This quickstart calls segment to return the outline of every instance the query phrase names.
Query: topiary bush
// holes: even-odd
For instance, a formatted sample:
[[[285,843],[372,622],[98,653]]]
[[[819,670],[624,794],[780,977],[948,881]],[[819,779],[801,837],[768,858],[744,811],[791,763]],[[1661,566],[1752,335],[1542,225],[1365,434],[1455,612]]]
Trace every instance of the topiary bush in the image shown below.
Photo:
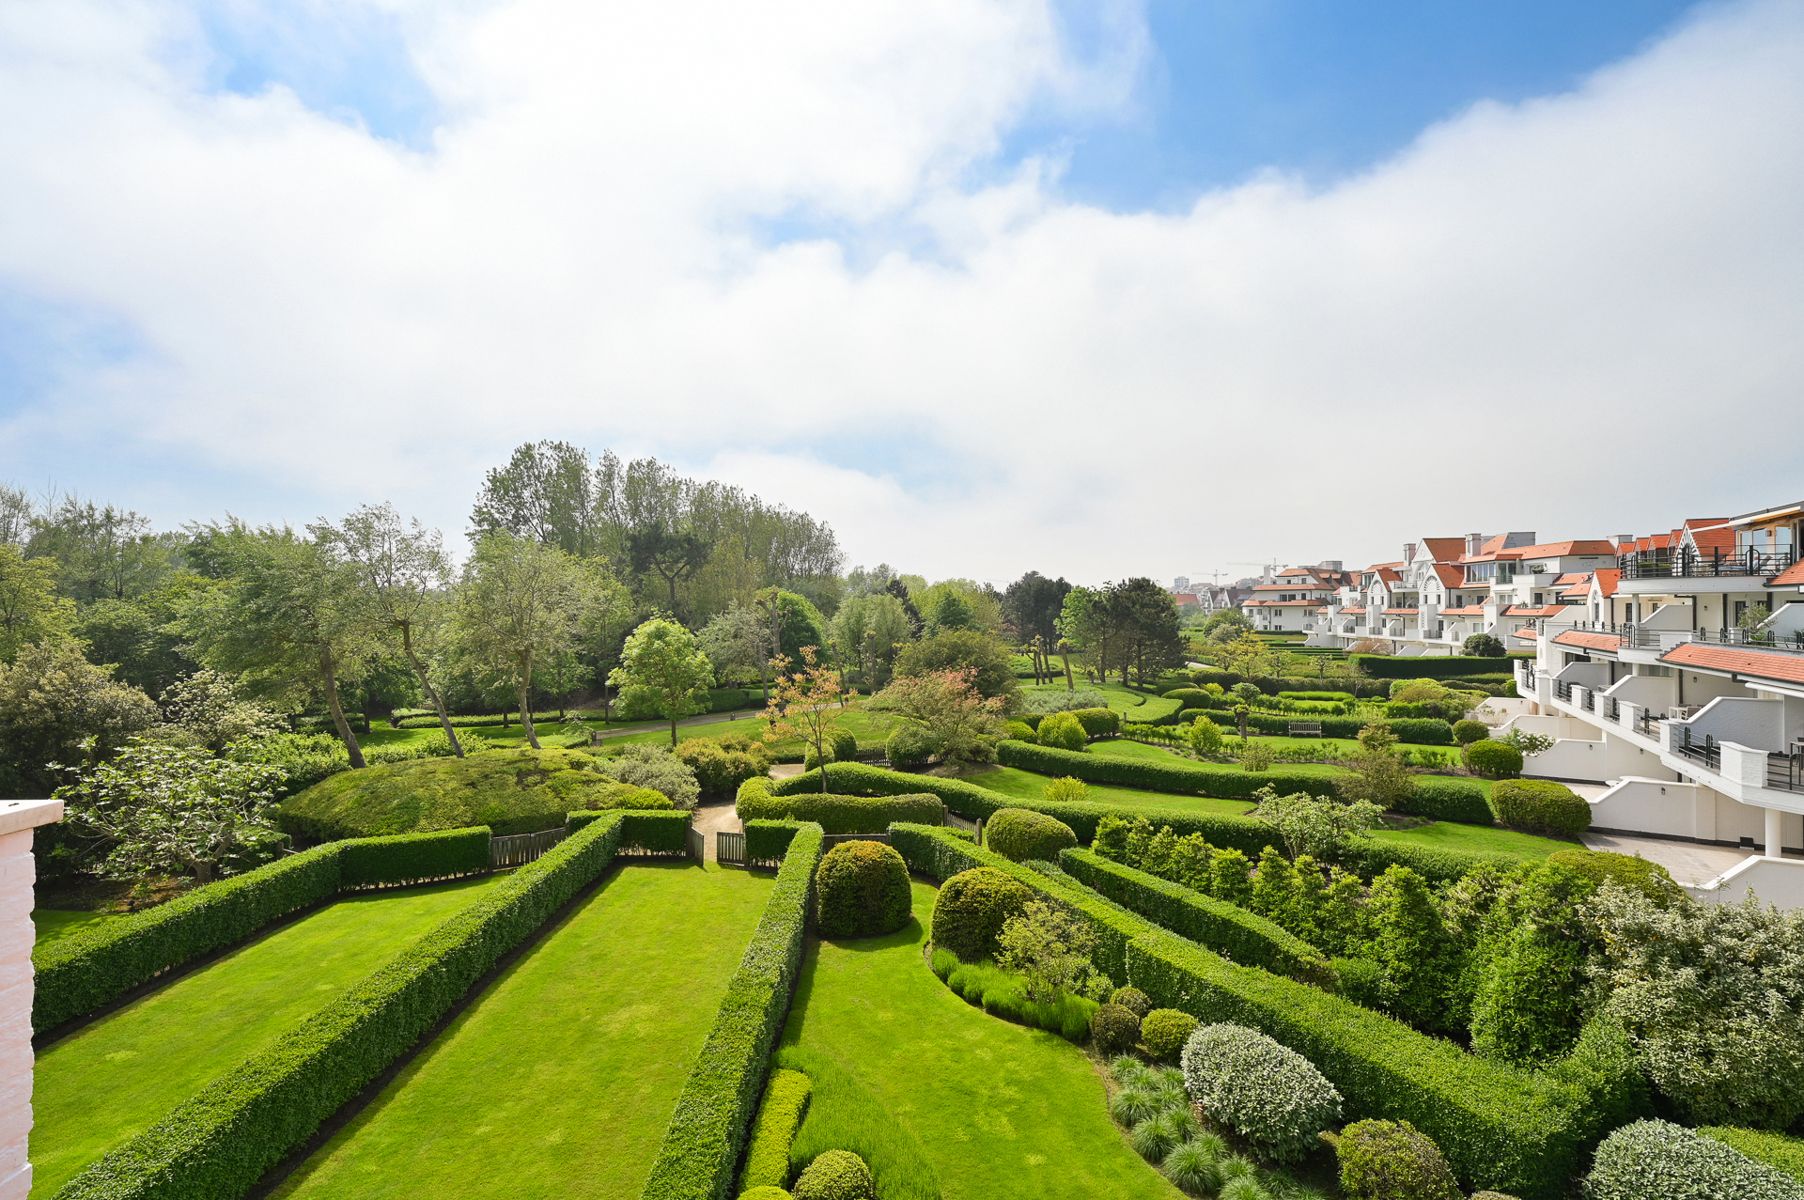
[[[712,797],[732,796],[746,780],[766,776],[773,759],[768,748],[760,742],[747,738],[734,736],[719,738],[692,738],[680,742],[673,753],[693,771],[702,795]]]
[[[1485,739],[1489,736],[1489,728],[1484,722],[1467,718],[1455,722],[1452,727],[1452,733],[1455,743],[1463,747]]]
[[[1202,1107],[1205,1117],[1241,1137],[1260,1154],[1279,1163],[1298,1161],[1308,1156],[1317,1144],[1318,1134],[1338,1122],[1342,1104],[1340,1093],[1307,1059],[1256,1030],[1231,1023],[1200,1026],[1187,1040],[1180,1058],[1187,1092]]]
[[[1607,880],[1639,893],[1663,907],[1673,904],[1684,896],[1683,891],[1664,866],[1636,856],[1597,850],[1575,848],[1553,852],[1548,861],[1580,874],[1601,886]]]
[[[1053,713],[1042,720],[1036,732],[1036,742],[1045,747],[1081,752],[1087,746],[1088,738],[1082,725],[1076,716],[1068,712]]]
[[[876,936],[902,929],[909,919],[911,899],[907,867],[898,852],[885,844],[869,841],[851,841],[838,844],[824,856],[816,874],[817,926],[822,935],[837,937]]]
[[[1061,851],[1075,846],[1079,843],[1073,830],[1055,817],[1026,809],[1006,808],[996,812],[985,824],[984,841],[990,849],[1014,861],[1046,860],[1056,862]]]
[[[816,1157],[798,1178],[793,1191],[794,1200],[876,1200],[874,1180],[864,1160],[856,1154],[845,1150],[829,1150]]]
[[[1141,1021],[1130,1009],[1116,1003],[1108,1003],[1100,1006],[1090,1020],[1090,1030],[1092,1041],[1098,1052],[1113,1055],[1131,1051],[1140,1041]]]
[[[769,1185],[758,1185],[740,1194],[739,1200],[793,1200],[792,1193],[780,1187]]]
[[[1481,777],[1496,779],[1512,778],[1520,775],[1523,767],[1523,756],[1520,750],[1506,743],[1487,739],[1474,742],[1464,748],[1464,760],[1468,768]]]
[[[891,765],[898,769],[907,770],[923,766],[931,759],[934,749],[933,739],[923,728],[909,723],[897,726],[889,735],[885,743],[885,754]]]
[[[1116,988],[1109,998],[1109,1003],[1119,1005],[1132,1011],[1137,1018],[1143,1019],[1152,1008],[1152,1001],[1143,990],[1130,985]]]
[[[849,762],[857,759],[860,748],[856,736],[848,730],[836,730],[832,732],[831,747],[834,761]]]
[[[1590,827],[1591,815],[1590,804],[1563,784],[1551,780],[1505,779],[1493,785],[1491,800],[1499,819],[1506,827],[1520,831],[1558,837],[1576,837]]]
[[[1583,1195],[1590,1200],[1798,1200],[1804,1190],[1786,1174],[1756,1162],[1719,1141],[1663,1120],[1642,1120],[1620,1128],[1603,1141],[1596,1150],[1592,1170],[1584,1181]]]
[[[1341,1186],[1351,1200],[1462,1200],[1463,1195],[1451,1171],[1436,1145],[1407,1121],[1364,1120],[1345,1126],[1336,1144]]]
[[[1004,726],[1004,738],[1032,742],[1036,733],[1033,728],[1025,722],[1017,720],[1008,720]]]
[[[1187,1038],[1198,1028],[1199,1022],[1189,1014],[1176,1009],[1158,1008],[1150,1011],[1141,1019],[1141,1040],[1147,1054],[1159,1062],[1177,1062]]]
[[[949,950],[966,963],[994,957],[999,932],[1010,917],[1020,914],[1033,894],[1027,886],[997,868],[976,867],[952,875],[941,887],[935,902],[932,918],[932,939],[936,947]]]

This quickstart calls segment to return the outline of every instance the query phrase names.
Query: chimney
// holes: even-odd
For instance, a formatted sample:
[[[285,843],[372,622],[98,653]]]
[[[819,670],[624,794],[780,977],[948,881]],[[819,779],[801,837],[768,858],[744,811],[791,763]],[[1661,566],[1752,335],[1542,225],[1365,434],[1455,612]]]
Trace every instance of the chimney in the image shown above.
[[[1416,554],[1416,542],[1408,542],[1404,544],[1403,555],[1403,560],[1405,564],[1412,562]]]
[[[1631,534],[1619,534],[1614,536],[1613,541],[1619,549],[1632,543],[1636,540],[1635,535]]]
[[[1477,555],[1484,540],[1484,534],[1477,532],[1467,534],[1465,541],[1467,555]]]

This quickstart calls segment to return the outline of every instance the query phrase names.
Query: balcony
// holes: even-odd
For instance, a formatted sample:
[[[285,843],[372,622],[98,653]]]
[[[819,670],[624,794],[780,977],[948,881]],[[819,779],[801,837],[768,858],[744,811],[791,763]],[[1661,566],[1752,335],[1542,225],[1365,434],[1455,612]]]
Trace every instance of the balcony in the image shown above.
[[[1750,797],[1736,794],[1747,789],[1767,789],[1804,794],[1804,738],[1784,746],[1784,705],[1779,701],[1723,697],[1711,702],[1695,715],[1682,719],[1669,719],[1662,724],[1662,751],[1721,778],[1732,787],[1711,784],[1745,801]]]
[[[1750,548],[1732,553],[1714,552],[1703,554],[1690,550],[1672,552],[1627,554],[1619,556],[1619,565],[1624,579],[1752,577],[1764,579],[1777,575],[1798,561],[1797,548],[1783,547],[1761,550]]]

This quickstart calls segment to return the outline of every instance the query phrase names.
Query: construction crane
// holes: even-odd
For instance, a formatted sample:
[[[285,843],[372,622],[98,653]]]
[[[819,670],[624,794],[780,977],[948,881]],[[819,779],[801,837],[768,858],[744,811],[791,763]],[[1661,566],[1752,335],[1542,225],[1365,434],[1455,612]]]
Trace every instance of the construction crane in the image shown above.
[[[1260,567],[1270,577],[1275,577],[1278,570],[1277,560],[1275,558],[1269,562],[1255,562],[1243,560],[1232,560],[1229,565],[1251,565]]]

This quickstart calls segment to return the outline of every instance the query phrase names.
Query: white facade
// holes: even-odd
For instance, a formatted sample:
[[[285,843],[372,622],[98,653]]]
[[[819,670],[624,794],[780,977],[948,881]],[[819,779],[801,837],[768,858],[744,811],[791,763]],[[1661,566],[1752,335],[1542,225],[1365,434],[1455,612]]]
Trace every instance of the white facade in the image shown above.
[[[62,801],[40,800],[36,801],[0,801],[0,1200],[24,1200],[30,1191],[32,1175],[27,1143],[32,1123],[31,1103],[33,1070],[32,1023],[33,973],[31,957],[35,936],[31,915],[34,907],[35,864],[32,855],[32,829],[61,819]]]
[[[1330,603],[1350,578],[1338,561],[1325,561],[1313,567],[1294,567],[1275,572],[1255,587],[1239,606],[1257,632],[1309,633],[1314,627],[1319,610]]]
[[[1758,848],[1768,865],[1739,868],[1703,894],[1704,899],[1737,900],[1752,886],[1763,899],[1804,906],[1804,861],[1784,856],[1804,850],[1804,569],[1797,552],[1804,523],[1804,503],[1719,522],[1691,522],[1669,535],[1642,540],[1621,557],[1612,589],[1606,572],[1597,572],[1579,600],[1516,640],[1536,647],[1536,659],[1518,668],[1518,688],[1533,704],[1518,726],[1557,738],[1551,749],[1530,759],[1527,774],[1610,784],[1593,805],[1593,827]]]

